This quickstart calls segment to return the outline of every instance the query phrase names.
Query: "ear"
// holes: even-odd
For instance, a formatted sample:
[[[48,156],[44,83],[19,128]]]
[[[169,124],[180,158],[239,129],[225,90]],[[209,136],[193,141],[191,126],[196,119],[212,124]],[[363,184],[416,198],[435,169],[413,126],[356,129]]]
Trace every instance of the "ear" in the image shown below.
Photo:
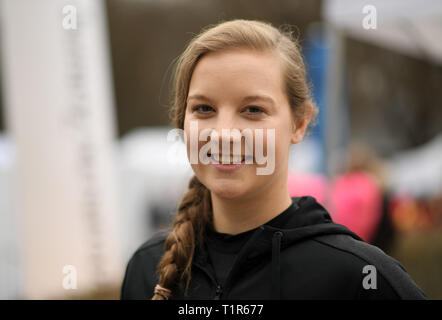
[[[308,101],[304,102],[304,106],[305,110],[303,118],[299,119],[294,119],[293,123],[293,127],[291,140],[290,140],[292,144],[296,144],[302,141],[309,123],[310,123],[312,116],[314,108],[312,103],[310,100],[306,100]]]

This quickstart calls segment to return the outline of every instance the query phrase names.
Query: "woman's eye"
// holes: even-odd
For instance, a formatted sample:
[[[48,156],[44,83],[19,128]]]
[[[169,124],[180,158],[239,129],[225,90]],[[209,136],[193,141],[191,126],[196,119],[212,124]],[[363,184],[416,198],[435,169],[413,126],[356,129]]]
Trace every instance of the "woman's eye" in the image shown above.
[[[264,113],[264,110],[262,108],[255,106],[248,106],[250,107],[246,107],[245,110],[246,110],[248,114],[256,115]]]
[[[192,110],[193,112],[197,111],[196,112],[204,114],[208,113],[214,110],[213,109],[213,108],[207,105],[198,105],[200,106],[195,106]]]

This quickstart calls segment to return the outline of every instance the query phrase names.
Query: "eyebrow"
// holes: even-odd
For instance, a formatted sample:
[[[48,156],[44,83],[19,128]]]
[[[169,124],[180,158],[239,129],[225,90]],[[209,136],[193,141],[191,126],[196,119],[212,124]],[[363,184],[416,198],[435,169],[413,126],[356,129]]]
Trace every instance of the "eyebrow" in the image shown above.
[[[205,96],[201,94],[196,94],[192,95],[188,96],[188,97],[187,101],[195,99],[196,100],[201,100],[209,102],[211,102],[211,100]]]
[[[265,95],[249,95],[251,96],[247,96],[243,99],[243,103],[248,103],[259,100],[263,100],[268,102],[274,105],[275,103],[274,99],[269,96]]]
[[[270,96],[264,95],[250,95],[243,98],[242,103],[248,103],[259,100],[263,100],[268,102],[272,104],[273,106],[275,103],[275,102]],[[204,101],[211,102],[211,99],[201,94],[193,94],[188,97],[187,101],[194,99],[197,100],[202,100]]]

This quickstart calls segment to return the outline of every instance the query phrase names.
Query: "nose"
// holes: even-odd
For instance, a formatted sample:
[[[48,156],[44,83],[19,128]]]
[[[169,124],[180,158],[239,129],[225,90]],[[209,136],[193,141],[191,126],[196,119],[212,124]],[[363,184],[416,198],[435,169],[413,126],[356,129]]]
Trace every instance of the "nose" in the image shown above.
[[[241,135],[241,129],[238,125],[239,123],[234,111],[229,108],[220,108],[220,111],[217,116],[211,134],[211,139],[217,139],[220,147],[220,153],[222,149],[227,150],[233,151],[233,146],[238,145],[241,149],[241,144],[242,140]]]
[[[212,131],[211,138],[215,139],[217,138],[220,144],[222,143],[231,144],[237,142],[241,142],[241,130],[238,126],[238,122],[236,121],[235,116],[232,112],[220,112],[220,114],[218,115],[215,127]]]

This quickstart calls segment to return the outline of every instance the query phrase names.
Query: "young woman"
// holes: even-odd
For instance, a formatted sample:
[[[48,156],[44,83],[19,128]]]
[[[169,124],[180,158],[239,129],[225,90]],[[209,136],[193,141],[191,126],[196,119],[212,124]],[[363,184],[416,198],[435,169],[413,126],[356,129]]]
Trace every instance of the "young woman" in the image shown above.
[[[311,196],[290,198],[287,188],[289,145],[301,142],[317,113],[317,109],[310,99],[303,60],[296,42],[290,32],[279,30],[267,23],[257,21],[235,20],[218,24],[205,30],[191,41],[177,63],[174,83],[175,87],[172,111],[175,126],[184,130],[190,159],[192,145],[197,146],[198,162],[190,161],[195,174],[179,206],[172,230],[158,234],[141,246],[134,254],[128,264],[122,288],[122,299],[398,299],[402,298],[417,299],[425,297],[399,263],[376,248],[365,243],[355,234],[343,226],[334,224],[326,210]],[[248,162],[245,138],[225,135],[225,129],[249,130],[255,134],[255,144]],[[239,154],[222,148],[223,140],[230,144],[242,142]],[[209,129],[210,135],[192,142],[192,129],[197,128],[198,137]],[[219,149],[206,149],[207,141],[216,142],[219,138]],[[258,158],[257,147],[267,154],[267,164]],[[205,155],[210,162],[200,161]],[[262,140],[256,133],[262,131]],[[269,169],[263,174],[259,169]]]

